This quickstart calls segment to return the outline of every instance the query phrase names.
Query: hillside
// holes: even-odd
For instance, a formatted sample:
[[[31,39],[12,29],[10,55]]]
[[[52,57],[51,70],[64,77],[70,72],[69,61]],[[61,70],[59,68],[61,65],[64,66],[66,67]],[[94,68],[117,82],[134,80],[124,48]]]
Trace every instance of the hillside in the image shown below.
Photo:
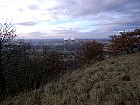
[[[5,105],[140,105],[140,53],[136,53],[138,54],[124,55],[117,58],[112,58],[92,65],[83,70],[79,70],[75,71],[68,75],[66,75],[56,82],[50,83],[39,89],[28,93],[21,94],[12,98],[13,97],[8,97],[8,98],[0,104]]]

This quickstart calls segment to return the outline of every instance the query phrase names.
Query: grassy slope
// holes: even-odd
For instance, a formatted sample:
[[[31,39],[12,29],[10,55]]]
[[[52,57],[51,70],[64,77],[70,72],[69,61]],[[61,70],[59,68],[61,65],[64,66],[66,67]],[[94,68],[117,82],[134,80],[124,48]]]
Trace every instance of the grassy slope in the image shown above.
[[[113,58],[100,62],[89,67],[83,70],[78,70],[73,72],[72,74],[62,77],[58,82],[50,83],[45,86],[44,87],[37,90],[19,95],[13,98],[7,98],[7,100],[0,104],[6,105],[10,104],[11,105],[60,105],[135,105],[140,105],[140,53],[136,53],[138,54],[128,55],[122,56],[117,58]]]

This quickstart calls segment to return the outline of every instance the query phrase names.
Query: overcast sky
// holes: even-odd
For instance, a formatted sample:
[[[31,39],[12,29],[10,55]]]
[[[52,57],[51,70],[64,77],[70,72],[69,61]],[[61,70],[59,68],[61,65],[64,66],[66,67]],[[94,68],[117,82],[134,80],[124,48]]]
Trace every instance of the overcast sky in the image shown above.
[[[12,22],[14,22],[17,29],[17,32],[21,38],[46,38],[44,39],[51,38],[63,38],[68,35],[70,36],[74,36],[76,38],[107,38],[109,35],[118,34],[118,32],[123,31],[123,30],[130,31],[136,28],[136,27],[140,27],[140,0],[0,0],[0,19],[2,20],[7,19],[9,22],[12,18]]]

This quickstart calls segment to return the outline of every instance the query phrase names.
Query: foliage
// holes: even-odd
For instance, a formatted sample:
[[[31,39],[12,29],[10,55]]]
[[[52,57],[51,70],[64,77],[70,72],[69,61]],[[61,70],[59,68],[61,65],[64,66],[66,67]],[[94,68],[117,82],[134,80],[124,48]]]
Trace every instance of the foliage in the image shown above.
[[[79,59],[83,61],[81,62],[85,64],[87,63],[90,63],[92,61],[99,61],[103,60],[103,48],[102,44],[95,41],[87,41],[83,46],[83,50],[82,48],[80,57],[82,59]]]
[[[118,54],[116,53],[120,52],[121,53],[125,51],[128,53],[132,53],[140,51],[140,28],[136,28],[134,31],[126,32],[125,31],[120,33],[120,35],[116,35],[110,36],[111,40],[110,41],[109,51],[112,53]]]
[[[62,73],[64,73],[62,72],[66,69],[63,65],[61,61],[62,55],[60,53],[56,52],[52,51],[54,52],[49,53],[46,58],[45,61],[45,62],[47,69],[46,71],[47,73],[50,77],[50,78],[54,79],[57,78],[58,75]]]
[[[14,25],[15,24],[5,22],[4,24],[0,24],[0,45],[1,43],[0,49],[1,47],[0,53],[1,57],[0,76],[0,101],[4,99],[6,95],[7,96],[13,96],[20,93],[24,91],[28,91],[30,90],[37,89],[41,86],[50,81],[59,77],[64,69],[63,65],[60,60],[61,54],[60,54],[56,52],[50,52],[46,54],[46,52],[44,52],[44,54],[37,53],[34,47],[35,46],[31,46],[30,43],[25,43],[24,40],[16,40],[15,42],[14,38],[16,37],[15,31],[16,32]]]
[[[13,40],[16,36],[15,31],[16,33],[16,30],[14,26],[15,25],[11,23],[13,22],[8,23],[6,20],[4,23],[0,23],[0,56],[1,58],[0,63],[1,61],[0,70],[0,100],[5,97],[6,93],[6,84],[4,71],[4,67],[8,66],[7,65],[7,62],[11,56],[12,52],[11,45],[12,47],[13,41]]]
[[[58,74],[62,73],[63,69],[64,70],[63,66],[60,61],[59,58],[60,55],[56,52],[51,52],[46,56],[36,55],[36,52],[32,53],[31,51],[30,53],[31,48],[30,44],[25,43],[21,42],[23,43],[20,42],[20,45],[12,47],[14,48],[14,52],[9,60],[8,64],[5,68],[6,74],[5,73],[7,93],[10,95],[15,95],[21,93],[19,92],[27,91],[35,89],[37,89],[41,86],[48,82],[49,82],[53,79],[57,79]],[[31,53],[32,55],[29,54]]]

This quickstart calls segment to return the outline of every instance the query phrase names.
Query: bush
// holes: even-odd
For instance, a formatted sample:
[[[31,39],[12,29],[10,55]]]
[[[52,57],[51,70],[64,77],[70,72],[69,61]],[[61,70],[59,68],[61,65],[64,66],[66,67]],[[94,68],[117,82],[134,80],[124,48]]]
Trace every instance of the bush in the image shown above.
[[[86,64],[94,61],[99,61],[103,60],[103,48],[102,44],[95,41],[87,41],[83,46],[83,47],[80,54],[80,62],[81,60],[82,64]]]
[[[126,52],[127,53],[132,53],[140,51],[140,28],[136,28],[134,31],[126,32],[125,31],[120,33],[120,35],[116,35],[110,36],[111,40],[110,39],[110,44],[109,49],[108,49],[110,53],[115,54]]]

